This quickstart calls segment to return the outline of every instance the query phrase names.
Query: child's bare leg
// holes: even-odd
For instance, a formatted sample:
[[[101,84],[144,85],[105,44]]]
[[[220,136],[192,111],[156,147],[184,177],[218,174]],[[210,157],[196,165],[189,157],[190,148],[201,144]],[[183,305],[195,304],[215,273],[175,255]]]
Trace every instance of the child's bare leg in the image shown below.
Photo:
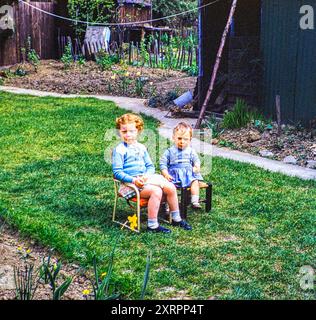
[[[194,195],[199,197],[199,182],[198,180],[194,180],[191,185],[191,196],[195,196]]]
[[[170,230],[159,225],[158,220],[158,214],[161,201],[163,194],[163,192],[161,188],[157,186],[151,185],[147,185],[141,192],[140,194],[142,198],[146,198],[149,199],[148,204],[148,230],[154,232],[159,232],[168,233],[172,232]]]
[[[158,215],[159,208],[163,193],[161,188],[157,186],[151,185],[147,185],[146,188],[142,190],[140,194],[141,198],[144,198],[149,199],[148,204],[148,219],[157,219]]]
[[[164,186],[163,191],[166,196],[168,204],[169,204],[170,211],[179,211],[179,205],[178,200],[176,187],[171,183],[169,183]]]
[[[179,208],[179,204],[178,200],[176,187],[171,183],[170,182],[164,186],[163,191],[167,198],[167,201],[169,205],[170,211],[171,217],[172,215],[172,220],[176,222],[180,222],[182,220],[180,214]]]
[[[194,208],[198,209],[202,207],[200,206],[199,201],[199,182],[200,181],[196,180],[192,182],[191,187],[191,202]]]

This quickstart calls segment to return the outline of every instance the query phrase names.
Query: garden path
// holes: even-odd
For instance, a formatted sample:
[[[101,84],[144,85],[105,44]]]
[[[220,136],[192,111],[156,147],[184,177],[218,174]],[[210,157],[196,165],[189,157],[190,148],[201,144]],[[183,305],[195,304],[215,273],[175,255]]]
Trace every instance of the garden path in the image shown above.
[[[185,121],[191,124],[195,124],[196,119],[187,118],[183,119],[179,118],[169,118],[165,117],[168,112],[144,106],[145,99],[140,99],[124,97],[120,97],[100,95],[67,95],[63,94],[11,87],[0,86],[0,90],[17,94],[28,94],[36,96],[48,96],[69,98],[76,97],[92,97],[103,100],[112,101],[116,103],[121,108],[137,113],[142,113],[152,117],[160,121],[162,125],[159,127],[159,132],[163,137],[171,139],[172,129],[179,121]],[[316,170],[297,166],[257,156],[226,148],[220,148],[207,143],[204,143],[204,154],[215,156],[251,164],[273,172],[279,172],[286,175],[300,178],[306,180],[316,180]],[[199,140],[194,138],[192,142],[193,147],[198,146]]]

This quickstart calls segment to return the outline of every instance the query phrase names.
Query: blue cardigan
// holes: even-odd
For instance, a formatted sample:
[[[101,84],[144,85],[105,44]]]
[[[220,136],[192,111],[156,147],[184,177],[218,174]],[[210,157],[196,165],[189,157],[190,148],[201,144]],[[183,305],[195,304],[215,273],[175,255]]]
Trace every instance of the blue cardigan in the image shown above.
[[[134,144],[130,145],[122,141],[113,151],[112,156],[112,167],[114,178],[124,183],[132,183],[134,177],[142,175],[150,175],[155,173],[155,169],[146,147],[138,142]]]

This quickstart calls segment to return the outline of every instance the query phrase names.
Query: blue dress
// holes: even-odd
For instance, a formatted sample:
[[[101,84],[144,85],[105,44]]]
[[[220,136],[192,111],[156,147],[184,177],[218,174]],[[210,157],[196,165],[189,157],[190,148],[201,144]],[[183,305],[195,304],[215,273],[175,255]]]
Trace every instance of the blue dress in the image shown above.
[[[203,178],[200,173],[193,172],[193,167],[196,165],[200,166],[200,161],[198,156],[196,152],[190,147],[184,149],[180,149],[175,146],[173,146],[165,151],[160,161],[160,170],[167,169],[169,173],[173,178],[172,183],[179,187],[190,187],[193,181],[198,180],[202,182]]]

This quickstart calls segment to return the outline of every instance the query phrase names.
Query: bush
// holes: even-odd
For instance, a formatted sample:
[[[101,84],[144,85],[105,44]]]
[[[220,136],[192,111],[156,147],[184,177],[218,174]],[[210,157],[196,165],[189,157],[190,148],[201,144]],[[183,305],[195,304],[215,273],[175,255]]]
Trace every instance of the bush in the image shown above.
[[[224,116],[222,126],[227,129],[236,129],[245,127],[251,122],[254,120],[264,119],[262,115],[256,111],[255,110],[251,110],[250,108],[246,103],[246,102],[240,99],[237,99],[236,103],[231,111],[226,112]]]
[[[183,66],[181,69],[181,71],[185,72],[190,76],[198,76],[198,66],[194,65],[190,66]]]

